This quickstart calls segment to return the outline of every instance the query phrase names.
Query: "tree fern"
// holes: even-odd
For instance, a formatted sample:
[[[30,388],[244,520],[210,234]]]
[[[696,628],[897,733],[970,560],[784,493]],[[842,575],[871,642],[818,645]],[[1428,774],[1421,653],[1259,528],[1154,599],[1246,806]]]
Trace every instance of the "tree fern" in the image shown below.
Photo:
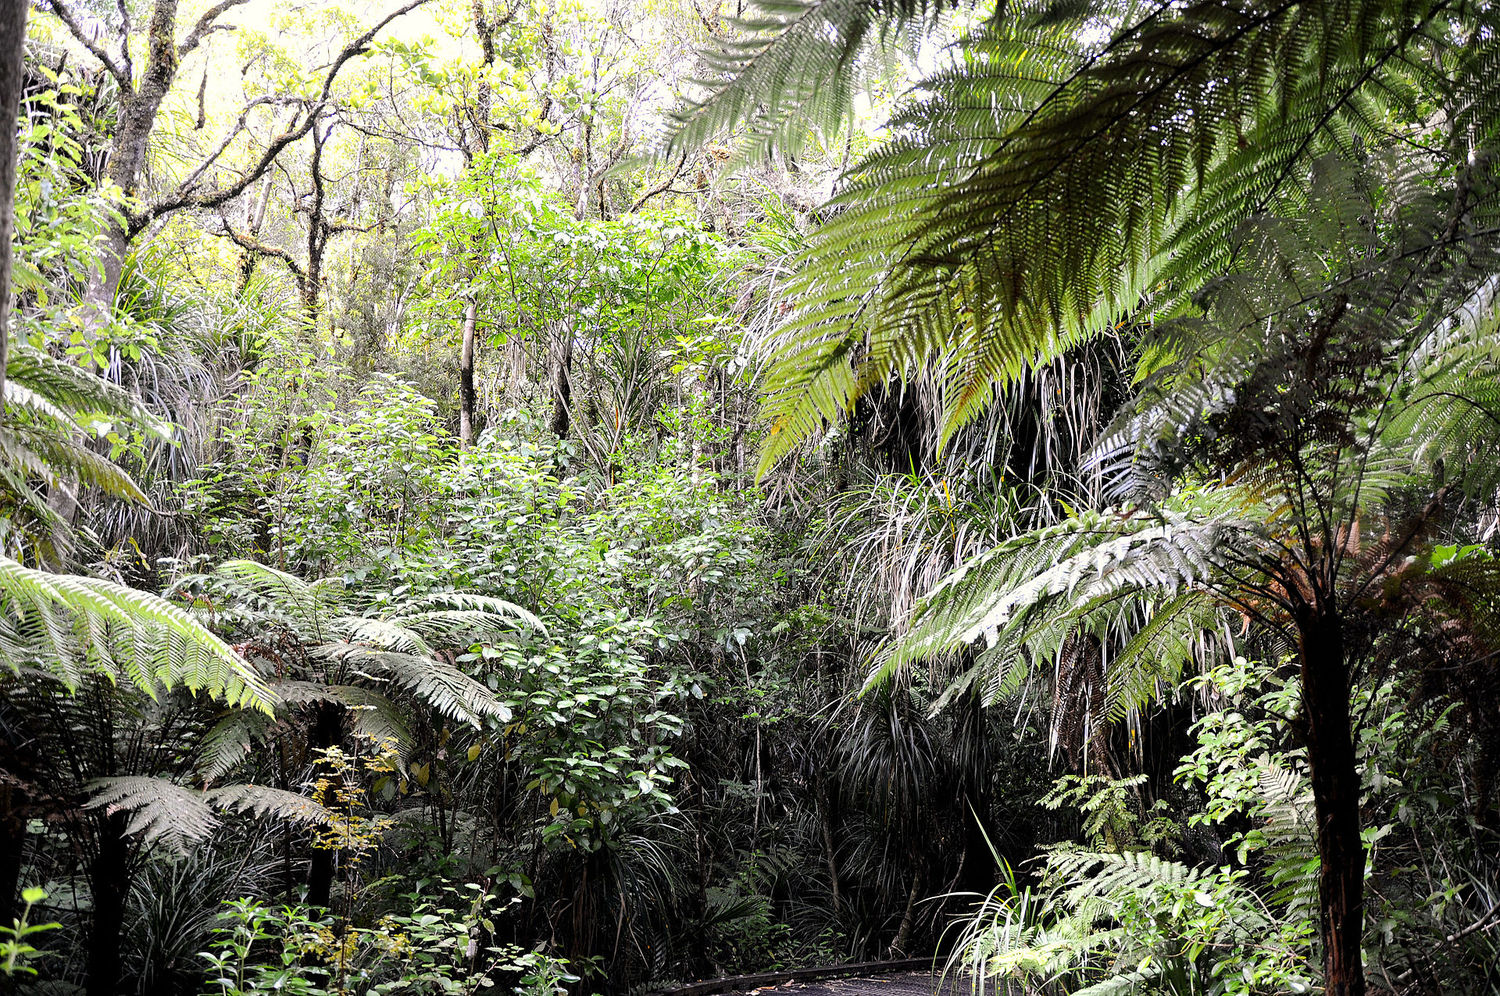
[[[1441,2],[1402,6],[1354,0],[1277,4],[1204,1],[1114,10],[1107,5],[1008,5],[1005,19],[960,41],[949,67],[921,83],[891,124],[895,138],[853,169],[848,186],[827,206],[832,219],[813,237],[783,297],[794,306],[781,330],[766,381],[764,470],[869,390],[891,379],[933,370],[942,379],[947,434],[992,402],[993,388],[1147,306],[1157,314],[1173,314],[1205,278],[1230,264],[1231,235],[1244,220],[1272,208],[1290,212],[1308,204],[1307,171],[1317,157],[1382,141],[1391,129],[1421,130],[1423,104],[1461,97],[1476,119],[1475,132],[1493,126],[1493,109],[1479,77],[1494,60],[1492,40],[1462,50],[1451,45],[1454,12]],[[1483,37],[1490,11],[1467,7],[1465,28]],[[1104,26],[1108,41],[1086,45],[1087,26]]]
[[[745,14],[728,22],[728,33],[700,51],[702,84],[709,92],[705,99],[690,103],[679,112],[668,152],[694,147],[742,128],[744,144],[755,150],[774,140],[784,148],[795,148],[811,126],[834,131],[849,111],[859,72],[875,57],[899,47],[935,22],[945,12],[965,4],[969,0],[753,0]]]
[[[165,600],[106,580],[38,571],[0,556],[0,662],[15,674],[26,668],[44,669],[72,689],[88,673],[103,673],[112,680],[127,681],[153,697],[159,688],[185,687],[221,698],[228,704],[268,710],[273,697],[263,677],[189,613]]]
[[[520,627],[542,626],[531,612],[502,599],[465,593],[435,592],[368,610],[366,598],[333,579],[307,580],[257,562],[238,560],[219,565],[212,574],[182,579],[177,590],[208,593],[193,596],[198,612],[247,635],[247,647],[274,647],[284,669],[288,659],[298,658],[303,666],[270,685],[283,712],[316,703],[332,703],[347,709],[357,733],[392,745],[398,756],[411,735],[398,698],[408,696],[451,719],[477,726],[487,718],[509,720],[510,709],[454,663],[455,653],[475,644],[507,639]],[[253,749],[269,728],[257,719],[228,715],[208,734],[199,764],[199,776],[211,782],[229,774]],[[290,636],[293,654],[281,635]]]
[[[221,822],[219,812],[228,811],[246,812],[260,818],[272,818],[307,824],[329,823],[329,812],[313,800],[290,791],[242,783],[204,791],[179,785],[166,778],[147,776],[116,776],[97,780],[89,784],[91,796],[84,808],[129,813],[126,832],[147,841],[181,851],[208,838]]]

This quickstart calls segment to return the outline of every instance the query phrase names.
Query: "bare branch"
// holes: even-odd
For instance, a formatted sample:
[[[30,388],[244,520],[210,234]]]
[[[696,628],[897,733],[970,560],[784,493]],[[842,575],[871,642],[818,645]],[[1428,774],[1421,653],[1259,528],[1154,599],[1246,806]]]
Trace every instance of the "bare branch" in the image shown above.
[[[283,98],[261,97],[253,100],[245,107],[237,120],[218,146],[178,187],[179,191],[190,192],[194,189],[198,181],[206,171],[214,165],[238,135],[246,130],[250,113],[259,106],[272,105],[285,105],[296,102]]]
[[[117,81],[126,94],[134,93],[133,77],[128,64],[122,64],[91,36],[85,29],[76,12],[72,10],[64,0],[47,0],[48,5],[56,16],[62,21],[74,38],[92,54]]]
[[[321,99],[325,102],[329,99],[335,80],[345,63],[366,51],[366,47],[383,28],[396,19],[429,2],[429,0],[412,0],[393,12],[344,48],[331,65],[322,88]]]
[[[213,233],[227,238],[243,249],[258,256],[276,259],[284,263],[300,285],[306,281],[306,274],[300,263],[285,249],[262,242],[250,235],[236,231],[225,216],[219,215],[222,229]]]
[[[683,153],[679,156],[676,166],[666,180],[647,191],[632,205],[629,214],[640,210],[650,199],[671,189],[673,184],[681,174],[685,166],[687,155]]]
[[[220,30],[235,30],[234,26],[215,24],[216,19],[229,10],[248,2],[248,0],[221,0],[202,15],[191,32],[178,46],[178,58],[184,57],[194,50],[209,33]]]
[[[254,163],[235,181],[225,186],[195,194],[191,188],[206,167],[201,167],[173,192],[157,200],[130,218],[131,229],[137,233],[158,217],[182,208],[216,208],[237,196],[254,183],[269,169],[284,149],[308,134],[329,102],[336,79],[345,64],[366,51],[369,43],[386,26],[399,17],[425,4],[431,0],[411,0],[390,14],[346,46],[329,66],[317,102],[310,107],[302,120],[275,137]]]
[[[359,233],[367,233],[377,228],[381,223],[377,221],[362,225],[341,221],[326,222],[323,227],[328,234],[336,234],[352,232]]]

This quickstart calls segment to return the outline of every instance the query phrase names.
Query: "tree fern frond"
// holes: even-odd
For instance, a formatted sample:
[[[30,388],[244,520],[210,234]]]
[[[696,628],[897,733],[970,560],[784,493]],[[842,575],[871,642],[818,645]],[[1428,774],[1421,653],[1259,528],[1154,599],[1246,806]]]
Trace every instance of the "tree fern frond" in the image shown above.
[[[91,795],[84,808],[128,813],[130,817],[126,832],[153,843],[160,843],[184,853],[190,844],[206,839],[220,823],[202,792],[176,784],[166,779],[150,776],[117,776],[93,781],[88,786]]]
[[[692,148],[741,128],[747,132],[746,151],[757,152],[774,139],[784,148],[794,148],[811,126],[834,131],[848,113],[855,90],[854,78],[861,66],[882,49],[899,45],[911,30],[920,30],[967,0],[754,0],[742,16],[729,22],[730,35],[700,50],[701,68],[708,76],[700,82],[711,91],[705,100],[689,103],[678,114],[667,152]]]
[[[309,582],[287,572],[251,560],[234,560],[224,562],[215,568],[214,574],[240,584],[248,591],[271,601],[279,611],[286,613],[293,626],[309,638],[328,638],[331,614],[342,605],[344,595],[342,583],[336,579],[323,579]]]
[[[26,395],[17,397],[17,403],[25,404],[25,397],[43,399],[48,409],[67,411],[68,417],[60,420],[74,425],[80,417],[99,416],[123,419],[159,432],[166,432],[169,427],[145,408],[133,394],[71,363],[63,362],[24,342],[12,343],[6,362],[7,379],[26,389]]]
[[[133,684],[154,698],[159,686],[205,692],[228,703],[269,711],[274,698],[264,679],[242,658],[183,609],[153,595],[105,580],[37,571],[0,556],[0,628],[11,646],[30,646],[38,655],[28,660],[5,660],[13,670],[26,662],[53,669],[72,687],[81,672],[95,671]]]
[[[332,819],[329,811],[312,799],[294,792],[256,784],[232,784],[209,790],[204,797],[210,805],[221,809],[250,814],[258,818],[271,818],[306,824],[327,824]]]
[[[943,372],[945,435],[989,405],[993,387],[1142,309],[1172,312],[1229,258],[1230,234],[1251,216],[1308,204],[1308,178],[1320,156],[1383,141],[1393,120],[1417,120],[1420,101],[1452,89],[1451,79],[1416,68],[1425,54],[1452,49],[1441,42],[1449,11],[1440,0],[1401,10],[1368,0],[1249,6],[1218,0],[1148,5],[1132,11],[1105,45],[1080,44],[1088,6],[1072,19],[1017,16],[961,40],[952,65],[923,82],[893,122],[894,139],[858,165],[796,265],[783,297],[791,306],[766,377],[764,470],[874,387],[929,367]]]
[[[275,722],[273,717],[257,711],[238,709],[230,711],[209,729],[199,746],[196,763],[198,777],[207,785],[222,778],[241,764],[251,755],[254,743],[265,736]],[[278,696],[282,696],[283,690],[279,684],[276,689]]]
[[[14,425],[0,428],[0,460],[15,464],[31,476],[41,479],[53,487],[63,487],[69,478],[75,478],[82,483],[95,487],[108,494],[145,504],[149,501],[135,481],[123,468],[50,426],[40,427]]]
[[[367,674],[386,678],[451,718],[477,725],[483,717],[492,716],[509,719],[509,712],[490,690],[451,665],[434,658],[346,643],[330,643],[315,649],[316,656],[337,660]]]

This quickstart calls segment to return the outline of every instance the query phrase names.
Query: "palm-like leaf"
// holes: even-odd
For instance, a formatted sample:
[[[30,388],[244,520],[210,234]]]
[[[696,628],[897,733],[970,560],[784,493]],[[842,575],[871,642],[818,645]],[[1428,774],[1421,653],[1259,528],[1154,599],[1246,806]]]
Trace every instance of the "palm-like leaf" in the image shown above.
[[[710,94],[704,101],[691,103],[678,115],[678,129],[671,140],[672,148],[692,147],[742,127],[752,149],[774,140],[794,148],[811,126],[834,130],[850,109],[858,73],[873,57],[896,48],[934,23],[945,12],[965,4],[968,0],[754,0],[745,15],[729,23],[731,35],[700,52]]]
[[[251,613],[261,622],[283,627],[303,643],[309,659],[327,664],[327,674],[357,676],[401,689],[450,718],[476,724],[486,717],[510,718],[508,709],[485,687],[454,665],[450,651],[514,634],[518,626],[542,627],[534,614],[505,600],[466,593],[437,592],[361,614],[359,597],[334,579],[307,581],[289,573],[251,561],[238,560],[221,564],[210,578],[189,580],[221,585],[233,596],[252,603]],[[318,700],[338,701],[356,710],[367,733],[404,740],[406,728],[386,696],[330,676],[331,684],[310,681],[282,682],[276,690],[290,703]],[[245,749],[255,733],[242,723],[225,736],[236,736],[215,753],[226,761],[234,748]],[[222,774],[221,766],[211,762],[207,770]]]
[[[1229,258],[1230,232],[1259,211],[1305,205],[1308,166],[1320,155],[1380,141],[1390,128],[1416,128],[1424,100],[1458,100],[1478,118],[1475,133],[1489,134],[1495,123],[1480,80],[1496,60],[1492,40],[1461,50],[1450,45],[1449,7],[1437,0],[1415,6],[1356,0],[1270,4],[1199,0],[1185,4],[1161,2],[1114,12],[1105,4],[1009,7],[1006,21],[961,41],[949,68],[924,81],[892,124],[897,137],[854,169],[851,184],[828,205],[833,217],[812,239],[783,297],[794,306],[780,333],[766,381],[764,470],[868,391],[890,379],[927,371],[942,382],[946,434],[991,404],[995,387],[1139,310],[1148,291],[1159,291],[1153,309],[1168,314]],[[1102,25],[1108,43],[1082,42]],[[1468,7],[1464,17],[1488,18],[1493,13]]]
[[[311,799],[293,792],[257,785],[239,784],[203,791],[180,785],[165,778],[146,776],[116,776],[96,780],[88,785],[92,795],[84,808],[129,813],[127,833],[185,852],[190,845],[207,839],[220,823],[219,811],[245,812],[260,818],[272,818],[307,824],[326,824],[330,817],[326,809]]]
[[[102,673],[114,680],[127,681],[154,697],[159,687],[184,687],[216,696],[231,704],[269,711],[273,696],[265,681],[252,667],[190,614],[167,600],[105,580],[39,571],[0,556],[0,663],[17,673],[23,668],[42,668],[73,688],[89,673]]]

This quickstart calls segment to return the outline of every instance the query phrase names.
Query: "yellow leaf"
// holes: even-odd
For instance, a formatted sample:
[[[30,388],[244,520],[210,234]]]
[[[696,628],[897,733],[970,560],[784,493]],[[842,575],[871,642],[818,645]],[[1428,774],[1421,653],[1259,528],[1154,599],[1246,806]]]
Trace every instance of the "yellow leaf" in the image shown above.
[[[477,760],[481,749],[479,744],[474,744],[469,749],[467,753],[467,757],[470,762]]]
[[[550,804],[550,814],[554,817],[559,813],[559,802],[555,797]]]

